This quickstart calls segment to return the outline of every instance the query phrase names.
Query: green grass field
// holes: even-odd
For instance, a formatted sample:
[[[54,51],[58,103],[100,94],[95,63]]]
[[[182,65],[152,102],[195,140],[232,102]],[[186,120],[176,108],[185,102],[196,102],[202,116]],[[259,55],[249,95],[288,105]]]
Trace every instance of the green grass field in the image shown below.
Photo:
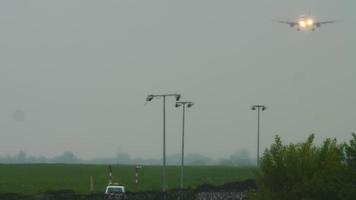
[[[47,191],[62,190],[72,190],[79,193],[90,193],[90,176],[94,177],[94,192],[103,192],[108,182],[108,167],[105,165],[74,165],[52,164],[32,164],[10,165],[0,165],[0,193],[6,193],[11,192],[15,193],[30,194],[38,193]],[[200,185],[205,184],[220,185],[226,183],[254,178],[256,169],[247,167],[233,167],[211,166],[197,167],[199,166],[187,166],[185,169],[185,186],[193,188]],[[161,166],[145,166],[139,171],[140,177],[140,182],[137,186],[134,182],[135,171],[133,166],[113,166],[114,182],[118,182],[126,186],[126,190],[133,192],[138,191],[161,190]],[[180,168],[175,166],[169,166],[167,170],[168,182],[169,189],[178,188],[179,182]]]

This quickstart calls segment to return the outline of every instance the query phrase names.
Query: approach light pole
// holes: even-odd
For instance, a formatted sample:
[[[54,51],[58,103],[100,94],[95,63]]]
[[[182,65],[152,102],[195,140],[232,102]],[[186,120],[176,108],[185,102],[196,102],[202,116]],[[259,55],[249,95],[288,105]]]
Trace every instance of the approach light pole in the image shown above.
[[[191,107],[195,104],[192,102],[176,102],[176,103],[175,107],[179,107],[182,106],[183,110],[182,128],[182,147],[181,152],[182,150],[181,157],[181,166],[180,183],[180,189],[183,190],[184,190],[184,145],[185,127],[185,111],[186,107],[190,108]]]
[[[181,95],[179,94],[167,94],[155,95],[151,94],[147,96],[146,101],[146,102],[150,102],[151,101],[155,98],[162,98],[163,100],[163,155],[162,174],[162,191],[165,193],[167,189],[166,169],[166,97],[175,97],[176,101],[179,101],[181,97]]]
[[[257,110],[258,115],[257,126],[257,165],[259,168],[260,158],[260,149],[259,151],[260,147],[260,113],[261,111],[265,111],[267,108],[266,106],[262,105],[253,105],[252,108],[252,110]]]

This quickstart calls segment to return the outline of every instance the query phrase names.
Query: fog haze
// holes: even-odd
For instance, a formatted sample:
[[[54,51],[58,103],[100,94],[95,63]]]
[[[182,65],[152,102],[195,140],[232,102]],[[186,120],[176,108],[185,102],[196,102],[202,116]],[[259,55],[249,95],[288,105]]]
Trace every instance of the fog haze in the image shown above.
[[[133,157],[160,158],[162,149],[162,102],[158,99],[145,105],[146,94],[182,93],[182,100],[195,101],[195,106],[187,110],[186,152],[215,158],[226,157],[237,151],[247,149],[253,157],[256,151],[257,114],[249,108],[254,104],[263,104],[268,107],[261,117],[261,149],[268,147],[273,140],[274,135],[279,134],[287,142],[300,142],[313,132],[319,142],[328,137],[336,137],[342,141],[350,139],[350,132],[356,132],[355,122],[356,116],[355,69],[356,1],[316,0],[312,1],[256,0],[227,1],[199,0],[162,1],[116,0],[95,1],[91,0],[63,0],[59,1],[37,0],[2,0],[0,4],[0,138],[0,155],[13,155],[23,150],[32,155],[55,156],[69,150],[82,158],[112,157],[121,152],[128,153]],[[174,108],[174,99],[167,100],[167,154],[180,153],[181,119],[181,109]],[[309,12],[319,20],[338,20],[335,24],[324,26],[314,32],[299,32],[285,25],[276,22],[280,20],[293,20],[298,16]]]

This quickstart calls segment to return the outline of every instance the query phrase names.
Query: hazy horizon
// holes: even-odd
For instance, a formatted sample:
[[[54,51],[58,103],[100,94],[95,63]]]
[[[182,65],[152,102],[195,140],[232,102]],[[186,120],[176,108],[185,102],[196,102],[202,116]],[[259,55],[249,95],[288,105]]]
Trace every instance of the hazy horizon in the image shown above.
[[[355,130],[356,111],[355,74],[356,14],[354,10],[356,2],[350,1],[317,0],[311,1],[256,0],[242,1],[185,0],[175,1],[153,0],[148,1],[132,0],[64,0],[58,1],[36,0],[5,0],[0,2],[0,24],[2,28],[0,40],[0,89],[1,93],[0,110],[0,155],[16,155],[21,149],[31,155],[52,157],[69,150],[84,159],[113,156],[120,152],[127,153],[136,158],[162,158],[162,101],[158,100],[145,104],[146,94],[182,93],[182,100],[195,101],[195,106],[187,110],[186,154],[200,154],[215,159],[246,149],[253,158],[256,153],[257,113],[251,111],[252,104],[263,104],[268,107],[261,117],[261,152],[272,143],[277,133],[286,143],[303,141],[313,132],[318,142],[330,137],[335,137],[340,141],[348,141]],[[169,155],[180,153],[181,141],[181,109],[174,108],[174,100],[167,101],[167,150]],[[300,32],[276,21],[294,19],[298,16],[309,12],[319,20],[337,20],[335,24],[324,26],[314,32]]]
[[[40,156],[36,156],[30,155],[23,151],[19,151],[17,155],[0,155],[0,164],[54,164],[58,163],[65,164],[107,164],[130,165],[162,165],[162,158],[151,158],[133,157],[127,153],[119,153],[112,157],[108,157],[85,159],[78,157],[75,153],[71,152],[64,152],[58,155],[51,157]],[[256,158],[250,155],[247,150],[242,150],[242,151],[233,153],[224,157],[218,158],[210,158],[210,157],[198,154],[185,154],[185,165],[198,166],[196,165],[205,166],[213,166],[211,165],[220,166],[252,166],[256,165]],[[181,165],[181,154],[175,154],[167,155],[166,160],[168,165]]]

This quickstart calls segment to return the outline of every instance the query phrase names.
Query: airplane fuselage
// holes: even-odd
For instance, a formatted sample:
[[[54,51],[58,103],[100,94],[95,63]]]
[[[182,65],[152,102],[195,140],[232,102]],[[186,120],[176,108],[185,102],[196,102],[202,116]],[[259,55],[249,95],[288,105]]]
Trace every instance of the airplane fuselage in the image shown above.
[[[315,22],[314,18],[313,18],[309,16],[302,16],[298,18],[296,22],[296,26],[298,31],[315,31],[315,30],[318,26]]]

